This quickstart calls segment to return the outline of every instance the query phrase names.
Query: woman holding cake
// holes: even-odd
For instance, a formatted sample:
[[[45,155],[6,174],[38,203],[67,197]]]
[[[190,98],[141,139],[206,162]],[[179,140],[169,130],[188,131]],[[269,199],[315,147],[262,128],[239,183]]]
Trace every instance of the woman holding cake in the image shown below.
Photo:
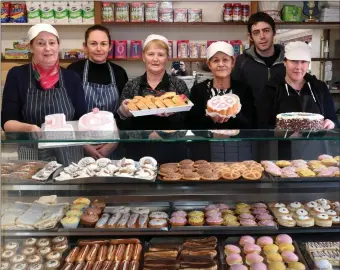
[[[68,68],[77,72],[82,79],[85,96],[87,112],[91,112],[94,107],[104,111],[108,111],[115,114],[120,104],[120,97],[123,89],[128,80],[128,77],[125,70],[121,67],[108,61],[108,55],[112,47],[110,34],[108,29],[101,25],[93,25],[85,31],[85,39],[83,46],[88,59],[76,62],[69,65]],[[86,153],[94,158],[107,157],[114,151],[118,144],[101,144],[96,146],[89,145],[85,146]]]
[[[79,77],[75,72],[60,68],[59,61],[60,42],[57,30],[52,26],[48,24],[36,24],[29,29],[28,34],[28,38],[30,42],[30,49],[32,56],[32,62],[21,66],[13,67],[8,73],[4,87],[1,117],[2,128],[8,132],[38,132],[45,120],[45,116],[58,113],[64,113],[67,121],[77,120],[81,116],[86,113],[84,92]],[[30,145],[26,144],[19,147],[19,159],[30,160],[48,160],[56,157],[59,162],[64,164],[68,164],[73,161],[77,161],[82,157],[83,151],[79,151],[79,147],[60,148],[48,150],[38,150],[36,145]]]
[[[246,85],[239,81],[232,80],[230,75],[235,63],[233,46],[225,42],[219,41],[211,44],[207,50],[207,65],[215,77],[211,80],[206,80],[196,85],[191,89],[190,98],[194,105],[188,114],[187,124],[192,129],[250,129],[254,128],[256,124],[254,100],[253,99],[251,89]],[[233,94],[237,96],[231,96],[230,95],[231,103],[225,110],[241,104],[241,111],[237,114],[235,118],[226,116],[212,116],[206,114],[207,106],[210,106],[208,102],[211,98],[225,95],[227,94]],[[236,99],[238,95],[239,100]]]
[[[284,62],[286,69],[286,75],[284,79],[273,78],[265,88],[263,98],[263,113],[260,118],[262,128],[274,128],[276,123],[277,114],[293,112],[301,112],[319,114],[324,117],[323,129],[333,129],[338,123],[333,100],[326,84],[315,77],[307,73],[308,68],[311,60],[311,47],[307,44],[300,41],[288,43],[285,47],[285,57]]]

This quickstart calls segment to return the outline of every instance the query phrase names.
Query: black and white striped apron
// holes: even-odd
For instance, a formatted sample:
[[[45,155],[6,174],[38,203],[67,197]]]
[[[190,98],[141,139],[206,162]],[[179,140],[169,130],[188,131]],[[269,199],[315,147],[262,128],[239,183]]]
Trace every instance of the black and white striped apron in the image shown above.
[[[91,112],[93,108],[97,108],[104,111],[108,111],[114,113],[116,112],[119,106],[119,95],[114,74],[111,66],[109,62],[107,62],[108,68],[110,73],[111,83],[107,85],[100,84],[88,82],[89,60],[86,60],[85,63],[83,77],[83,86],[85,94],[85,98],[87,106],[87,112]]]
[[[44,123],[46,114],[47,115],[59,113],[64,113],[66,117],[66,121],[71,121],[74,117],[75,110],[70,100],[65,87],[61,71],[59,71],[60,75],[59,80],[59,88],[50,89],[45,91],[37,88],[35,79],[33,73],[32,64],[29,67],[30,74],[29,79],[29,87],[27,93],[26,99],[23,106],[23,110],[22,110],[24,122],[40,126]],[[56,160],[60,163],[67,165],[73,162],[78,162],[83,156],[83,151],[82,147],[67,147],[48,149],[38,149],[37,144],[25,144],[19,146],[18,153],[20,160],[43,160],[45,161]]]

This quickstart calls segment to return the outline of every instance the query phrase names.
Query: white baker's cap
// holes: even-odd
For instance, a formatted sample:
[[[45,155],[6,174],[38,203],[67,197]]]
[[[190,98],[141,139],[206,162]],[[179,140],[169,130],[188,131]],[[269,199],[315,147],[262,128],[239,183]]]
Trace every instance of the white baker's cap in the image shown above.
[[[294,42],[289,42],[285,47],[285,58],[287,58],[289,60],[298,60],[302,61],[302,60],[310,62],[311,60],[311,47],[307,44],[304,42],[300,41],[296,41]]]
[[[168,39],[165,37],[160,35],[154,34],[152,34],[148,36],[144,42],[143,46],[143,50],[145,48],[147,44],[153,40],[160,40],[164,42],[165,42],[165,43],[169,48]]]
[[[29,41],[33,40],[34,38],[38,36],[40,32],[46,32],[50,33],[54,35],[58,38],[59,38],[59,36],[57,31],[52,25],[43,23],[39,23],[41,24],[36,24],[29,29],[27,34],[28,36]]]
[[[234,56],[234,50],[231,44],[227,43],[223,41],[219,41],[212,43],[207,49],[207,58],[208,60],[212,57],[218,52],[222,52],[232,57]]]

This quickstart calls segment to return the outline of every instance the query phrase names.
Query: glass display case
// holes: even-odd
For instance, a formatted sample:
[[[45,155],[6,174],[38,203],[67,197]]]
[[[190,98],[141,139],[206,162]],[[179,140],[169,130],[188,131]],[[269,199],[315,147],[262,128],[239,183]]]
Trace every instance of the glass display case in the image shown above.
[[[147,250],[146,244],[153,237],[159,236],[171,242],[180,237],[217,237],[219,245],[228,237],[239,237],[245,234],[257,236],[268,235],[289,234],[296,240],[317,239],[325,237],[333,241],[340,239],[340,223],[336,217],[340,215],[340,177],[339,172],[340,130],[322,131],[308,131],[297,133],[268,130],[182,130],[178,131],[121,131],[115,134],[92,134],[77,132],[71,137],[62,132],[47,136],[42,132],[38,134],[2,133],[1,197],[2,213],[2,240],[5,246],[9,243],[19,243],[21,251],[25,248],[24,241],[31,238],[42,239],[68,238],[67,250],[62,251],[63,256],[57,269],[69,269],[60,267],[75,243],[81,239],[94,239],[139,238],[143,243],[143,252]],[[96,145],[104,143],[117,143],[116,151],[110,157],[97,160],[72,154],[72,149],[82,150],[84,145]],[[43,160],[20,160],[20,151],[22,147],[41,149],[37,153],[50,152],[50,158]],[[228,269],[220,247],[220,263],[216,269]],[[69,165],[61,162],[58,153],[69,154]],[[312,219],[313,223],[307,223],[298,217],[306,215]],[[327,215],[326,223],[322,218],[322,213]],[[10,261],[3,256],[2,261]],[[142,268],[142,261],[138,264]]]

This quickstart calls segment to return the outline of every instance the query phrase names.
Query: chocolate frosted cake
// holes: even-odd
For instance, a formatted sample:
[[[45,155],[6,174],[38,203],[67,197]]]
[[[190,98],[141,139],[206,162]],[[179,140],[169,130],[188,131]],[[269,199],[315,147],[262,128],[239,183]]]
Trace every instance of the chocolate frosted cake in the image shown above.
[[[276,129],[283,130],[291,130],[295,131],[304,130],[319,130],[323,129],[324,119],[323,115],[318,114],[299,112],[291,112],[289,113],[282,113],[277,115],[276,118]]]

